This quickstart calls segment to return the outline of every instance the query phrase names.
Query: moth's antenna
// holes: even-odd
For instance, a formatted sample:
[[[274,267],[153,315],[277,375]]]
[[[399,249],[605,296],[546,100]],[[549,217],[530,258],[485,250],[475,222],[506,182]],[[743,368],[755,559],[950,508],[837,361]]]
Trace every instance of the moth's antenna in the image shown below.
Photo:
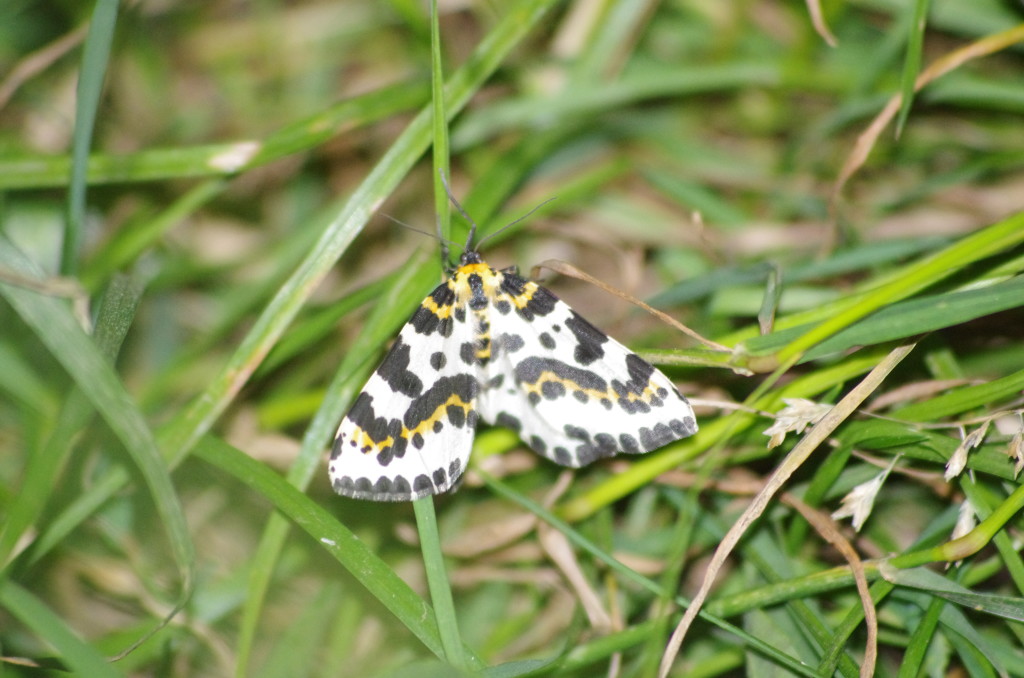
[[[452,193],[443,169],[439,168],[439,172],[442,184],[450,201],[471,226],[464,251],[471,251],[471,247],[477,229],[477,225],[464,209]]]
[[[527,219],[545,205],[555,200],[557,198],[553,197],[544,201],[533,208],[527,213],[502,227],[493,233],[489,234],[481,239],[477,244],[478,248],[489,239],[498,235],[515,225]]]
[[[440,241],[443,259],[443,268],[447,269],[449,265],[447,258],[449,244],[458,246],[458,243],[442,237],[439,231],[436,235],[415,227],[385,213],[380,214],[398,225],[424,236],[437,238]]]

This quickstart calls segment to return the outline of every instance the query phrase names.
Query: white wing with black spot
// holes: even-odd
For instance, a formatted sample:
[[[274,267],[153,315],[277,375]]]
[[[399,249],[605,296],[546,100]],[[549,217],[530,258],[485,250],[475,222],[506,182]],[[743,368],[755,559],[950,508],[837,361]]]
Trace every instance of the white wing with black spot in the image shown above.
[[[329,464],[329,473],[334,491],[346,496],[379,501],[407,501],[452,489],[464,471],[471,451],[477,417],[476,406],[480,380],[479,366],[468,365],[458,358],[459,347],[473,340],[473,329],[465,314],[457,312],[451,280],[435,289],[402,329],[394,345],[357,398],[338,429]]]
[[[501,288],[489,310],[492,350],[476,409],[486,422],[513,428],[532,449],[561,465],[577,467],[620,453],[645,453],[697,432],[697,427],[692,407],[664,374],[589,323],[547,290],[512,273],[503,273]]]

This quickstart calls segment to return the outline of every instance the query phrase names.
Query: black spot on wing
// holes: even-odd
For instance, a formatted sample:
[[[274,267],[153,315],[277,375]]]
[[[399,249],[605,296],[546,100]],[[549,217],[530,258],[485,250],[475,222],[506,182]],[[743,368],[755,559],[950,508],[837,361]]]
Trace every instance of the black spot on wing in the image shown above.
[[[447,475],[446,470],[442,468],[438,468],[433,472],[432,477],[433,483],[435,487],[441,487],[447,485]]]
[[[655,371],[654,367],[635,354],[631,353],[626,357],[626,364],[629,380],[623,384],[624,388],[637,394],[641,394],[648,387],[651,377]]]
[[[629,414],[646,413],[665,404],[664,400],[669,393],[668,389],[651,383],[651,377],[656,372],[655,368],[635,354],[630,353],[625,357],[626,369],[629,378],[625,380],[613,379],[610,384],[611,388],[617,397],[616,402]],[[650,388],[650,392],[644,393]]]
[[[638,442],[635,437],[624,433],[619,436],[619,444],[622,451],[626,453],[635,454],[643,451],[640,447]]]
[[[680,438],[687,437],[694,434],[697,430],[697,426],[693,417],[688,416],[681,419],[673,419],[667,423],[668,425],[673,432]]]
[[[528,321],[532,321],[537,317],[542,317],[547,315],[553,311],[559,300],[556,296],[545,288],[537,285],[526,305],[518,309],[520,315]]]
[[[412,489],[409,484],[408,480],[405,477],[399,476],[392,481],[388,490],[388,494],[408,495],[412,495]],[[387,479],[382,478],[377,485],[379,486]]]
[[[584,428],[573,425],[565,425],[564,430],[568,438],[579,442],[574,451],[575,455],[571,455],[572,466],[582,466],[602,458],[613,456],[618,450],[615,439],[607,433],[601,433],[593,434]]]
[[[572,310],[571,316],[565,323],[575,337],[578,343],[574,351],[574,358],[580,365],[588,365],[604,357],[604,350],[603,346],[610,338]]]
[[[492,358],[496,358],[500,355],[505,354],[511,354],[519,351],[524,348],[525,344],[524,340],[520,335],[504,333],[493,343],[493,353]]]
[[[663,446],[679,438],[666,424],[660,422],[651,428],[642,427],[639,433],[641,444],[645,451],[650,451]]]
[[[546,381],[541,385],[541,390],[543,397],[549,400],[556,400],[565,396],[566,392],[565,386],[559,382]]]
[[[460,359],[464,364],[469,365],[475,364],[477,360],[476,355],[476,345],[472,342],[463,342],[459,348],[459,355]]]
[[[447,359],[443,352],[437,351],[430,355],[430,366],[436,371],[443,369],[447,362]]]
[[[562,379],[573,382],[582,389],[592,389],[604,392],[607,388],[607,382],[599,375],[594,372],[576,367],[552,358],[530,357],[521,361],[515,366],[514,371],[516,382],[520,384],[534,384],[541,380],[545,372],[550,372]]]
[[[529,281],[515,273],[507,269],[501,273],[503,273],[500,285],[501,291],[514,297],[518,297],[526,291]]]
[[[521,422],[517,417],[505,412],[499,412],[495,418],[494,425],[512,429],[517,433],[521,431],[522,426]]]
[[[409,368],[411,360],[411,347],[399,337],[375,373],[384,380],[393,392],[400,393],[409,397],[415,397],[420,394],[423,388],[422,380]]]
[[[552,451],[552,460],[559,464],[559,465],[573,467],[579,466],[579,464],[574,462],[574,460],[571,454],[565,447],[557,446]]]
[[[451,424],[457,428],[460,428],[466,425],[467,419],[466,410],[462,407],[455,404],[447,406],[445,414],[448,420]]]
[[[552,350],[556,348],[556,343],[551,335],[547,332],[542,332],[539,336],[539,340],[542,346],[548,350]]]

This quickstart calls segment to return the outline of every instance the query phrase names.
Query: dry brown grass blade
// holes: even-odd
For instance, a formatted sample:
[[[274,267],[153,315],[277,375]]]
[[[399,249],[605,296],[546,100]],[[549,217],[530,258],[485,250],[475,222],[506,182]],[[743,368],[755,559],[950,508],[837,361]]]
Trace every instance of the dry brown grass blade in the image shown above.
[[[808,12],[811,18],[812,24],[819,36],[831,47],[836,47],[838,43],[837,39],[826,24],[822,10],[820,0],[806,0],[806,4]]]
[[[537,528],[538,538],[545,552],[560,571],[574,592],[592,627],[602,633],[608,633],[613,629],[612,618],[604,607],[598,594],[588,581],[567,538],[560,532],[544,522],[540,522]],[[543,503],[546,508],[550,509],[561,495],[569,488],[573,477],[571,472],[566,471],[561,474],[557,483],[545,498]]]
[[[1013,28],[994,35],[988,36],[939,58],[918,75],[914,87],[915,92],[920,91],[924,86],[969,61],[998,52],[1024,40],[1024,23]],[[898,112],[902,104],[902,94],[896,93],[868,127],[859,137],[841,170],[832,192],[831,203],[832,214],[836,215],[842,190],[854,173],[862,167],[881,133]]]
[[[64,55],[83,41],[90,23],[86,23],[71,31],[42,48],[27,55],[14,66],[0,84],[0,109],[4,108],[16,91],[28,80],[42,72]]]
[[[33,278],[8,269],[0,269],[0,282],[6,283],[47,295],[70,300],[75,318],[86,332],[91,334],[93,329],[90,308],[90,297],[77,279],[59,276],[46,278]]]
[[[864,611],[868,636],[861,671],[861,677],[872,676],[877,659],[877,613],[870,593],[862,560],[850,543],[842,534],[836,522],[829,516],[809,506],[790,493],[782,493],[781,501],[797,510],[805,519],[823,538],[835,547],[847,562],[851,570]],[[764,484],[753,479],[737,479],[729,477],[712,482],[714,489],[724,493],[739,496],[751,496],[762,490]],[[658,482],[687,489],[702,481],[698,474],[675,470],[659,475]]]
[[[708,347],[714,350],[731,353],[731,349],[706,338],[663,312],[653,308],[644,302],[621,290],[617,289],[563,261],[557,260],[547,260],[534,266],[531,273],[531,277],[536,278],[540,268],[546,268],[552,271],[587,282],[600,288],[607,292],[642,308],[669,325]]]
[[[916,344],[907,344],[894,349],[818,423],[801,439],[772,475],[764,487],[725,536],[716,550],[708,567],[701,585],[671,637],[663,655],[659,671],[659,678],[665,678],[669,672],[688,630],[708,596],[718,573],[748,527],[762,515],[772,497],[776,494],[792,475],[841,423],[851,416],[869,395],[874,392],[892,370],[912,351]]]
[[[863,563],[856,551],[848,540],[844,537],[835,521],[829,516],[809,506],[796,497],[787,493],[782,496],[782,501],[797,510],[811,526],[839,552],[849,565],[863,609],[867,635],[863,660],[860,669],[860,678],[870,678],[874,673],[878,651],[878,625],[876,608],[871,597]]]

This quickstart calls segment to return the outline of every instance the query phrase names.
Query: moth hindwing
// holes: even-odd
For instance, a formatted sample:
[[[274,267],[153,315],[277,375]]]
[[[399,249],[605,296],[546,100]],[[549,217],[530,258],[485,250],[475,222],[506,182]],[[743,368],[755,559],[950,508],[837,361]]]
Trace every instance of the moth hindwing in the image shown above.
[[[551,292],[509,270],[494,270],[469,248],[450,277],[422,302],[337,429],[329,466],[333,489],[344,496],[381,501],[406,501],[452,489],[467,466],[477,420],[514,429],[531,449],[559,464],[576,468],[617,453],[646,453],[697,431],[693,409],[664,374],[585,320]]]

